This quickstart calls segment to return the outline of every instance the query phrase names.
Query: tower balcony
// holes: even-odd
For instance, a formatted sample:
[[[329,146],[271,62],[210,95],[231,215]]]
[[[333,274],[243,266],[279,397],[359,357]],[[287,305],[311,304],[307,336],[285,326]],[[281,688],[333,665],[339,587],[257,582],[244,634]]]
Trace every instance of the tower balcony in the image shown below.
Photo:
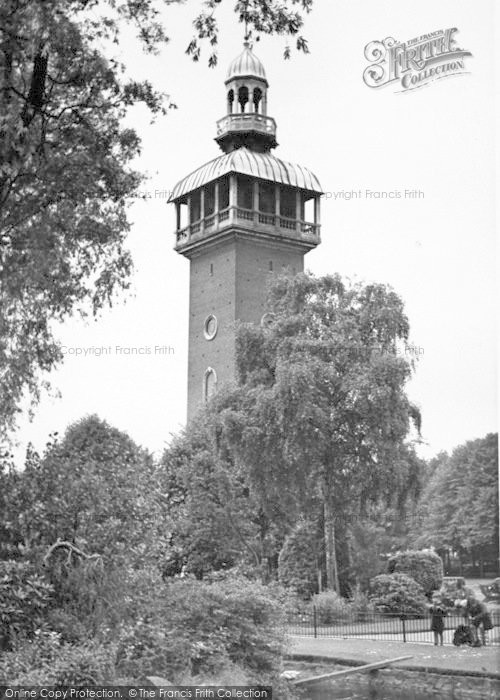
[[[181,253],[204,242],[209,239],[230,229],[238,231],[245,231],[258,236],[269,237],[275,237],[297,243],[309,249],[317,246],[320,242],[320,224],[261,211],[257,209],[248,209],[237,205],[233,205],[204,217],[185,226],[177,229],[175,250]]]
[[[226,146],[236,138],[235,142],[238,146],[243,145],[253,144],[255,139],[260,139],[269,148],[273,148],[277,146],[276,135],[277,130],[275,120],[271,117],[254,112],[255,113],[238,113],[230,114],[218,120],[216,124],[217,131],[216,140],[224,151]]]
[[[240,113],[238,114],[230,114],[218,120],[216,124],[217,128],[217,138],[226,132],[251,131],[258,131],[276,137],[276,121],[271,117],[256,113]]]

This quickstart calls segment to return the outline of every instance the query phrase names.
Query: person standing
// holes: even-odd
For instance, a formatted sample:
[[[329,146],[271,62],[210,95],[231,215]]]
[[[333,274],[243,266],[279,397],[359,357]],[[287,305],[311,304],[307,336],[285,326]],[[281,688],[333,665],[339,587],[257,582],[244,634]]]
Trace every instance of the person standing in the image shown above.
[[[487,637],[487,631],[493,628],[493,625],[490,614],[485,604],[472,597],[467,599],[466,611],[466,615],[470,617],[474,633],[476,645],[486,645]]]
[[[447,614],[446,610],[438,596],[433,596],[432,603],[429,609],[431,617],[431,630],[434,635],[434,645],[443,645],[444,618]]]

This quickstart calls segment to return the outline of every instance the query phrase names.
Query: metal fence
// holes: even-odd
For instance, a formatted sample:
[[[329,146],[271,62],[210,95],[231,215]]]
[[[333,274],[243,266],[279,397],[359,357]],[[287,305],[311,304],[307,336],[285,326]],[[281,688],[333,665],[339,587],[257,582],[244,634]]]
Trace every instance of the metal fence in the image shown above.
[[[287,628],[289,634],[300,636],[352,638],[389,641],[434,643],[434,635],[431,629],[431,619],[429,615],[417,618],[398,614],[364,613],[358,613],[350,615],[344,614],[338,618],[330,617],[326,618],[315,608],[305,613],[289,614]],[[453,644],[454,631],[460,626],[471,624],[464,616],[452,611],[443,619],[444,627],[443,638],[444,644]],[[500,646],[500,611],[490,612],[493,629],[487,631],[485,636],[487,645]]]

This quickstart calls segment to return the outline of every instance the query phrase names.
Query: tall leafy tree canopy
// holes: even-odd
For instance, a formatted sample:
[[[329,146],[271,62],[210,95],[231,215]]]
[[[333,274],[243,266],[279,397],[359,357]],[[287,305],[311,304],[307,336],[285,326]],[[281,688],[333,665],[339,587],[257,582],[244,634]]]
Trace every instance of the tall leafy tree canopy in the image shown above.
[[[496,560],[498,553],[499,523],[498,518],[498,435],[491,433],[482,438],[469,441],[455,448],[451,455],[441,453],[431,464],[433,471],[422,495],[420,509],[420,522],[415,529],[416,542],[418,546],[433,546],[439,549],[447,548],[459,552]]]
[[[95,313],[112,301],[113,295],[129,285],[132,262],[125,245],[128,229],[127,200],[137,192],[142,176],[129,165],[140,149],[140,136],[122,122],[128,109],[141,102],[156,116],[169,108],[169,98],[158,93],[149,82],[126,78],[126,67],[111,56],[124,26],[133,26],[146,52],[156,52],[168,39],[163,25],[165,8],[181,0],[2,0],[0,10],[0,428],[12,428],[24,391],[38,399],[42,378],[63,358],[51,322],[65,320],[72,312]],[[307,51],[307,43],[298,33],[313,0],[251,0],[231,4],[248,37],[264,33],[295,37],[298,50]],[[210,45],[209,64],[215,65],[218,39],[217,9],[228,2],[212,0],[199,3],[199,13],[194,22],[194,38],[186,50],[197,61],[204,41]]]
[[[418,486],[420,464],[407,440],[412,423],[419,427],[420,415],[405,395],[405,385],[411,373],[412,363],[405,351],[409,328],[400,298],[385,285],[346,285],[339,276],[316,277],[299,275],[280,278],[271,289],[268,323],[259,327],[250,324],[240,326],[237,340],[240,383],[224,411],[226,436],[248,473],[249,481],[269,504],[277,501],[302,510],[318,498],[323,502],[328,586],[339,589],[335,531],[345,532],[349,518],[361,512],[369,502],[382,497],[391,502],[396,495],[402,501],[411,488]]]

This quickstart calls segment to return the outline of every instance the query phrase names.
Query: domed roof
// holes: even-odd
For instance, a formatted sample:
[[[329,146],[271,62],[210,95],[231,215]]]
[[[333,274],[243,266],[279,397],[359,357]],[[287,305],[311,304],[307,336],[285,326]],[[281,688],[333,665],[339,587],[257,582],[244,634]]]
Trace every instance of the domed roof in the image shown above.
[[[240,77],[251,76],[266,80],[266,76],[264,67],[262,63],[252,51],[248,42],[244,42],[244,51],[236,58],[230,64],[227,75],[226,82],[234,78]]]
[[[228,173],[239,173],[317,193],[322,193],[321,186],[316,176],[308,169],[300,165],[292,164],[277,158],[271,154],[252,151],[246,148],[240,148],[227,154],[222,155],[199,168],[178,182],[171,193],[168,201],[171,202],[211,182]]]

